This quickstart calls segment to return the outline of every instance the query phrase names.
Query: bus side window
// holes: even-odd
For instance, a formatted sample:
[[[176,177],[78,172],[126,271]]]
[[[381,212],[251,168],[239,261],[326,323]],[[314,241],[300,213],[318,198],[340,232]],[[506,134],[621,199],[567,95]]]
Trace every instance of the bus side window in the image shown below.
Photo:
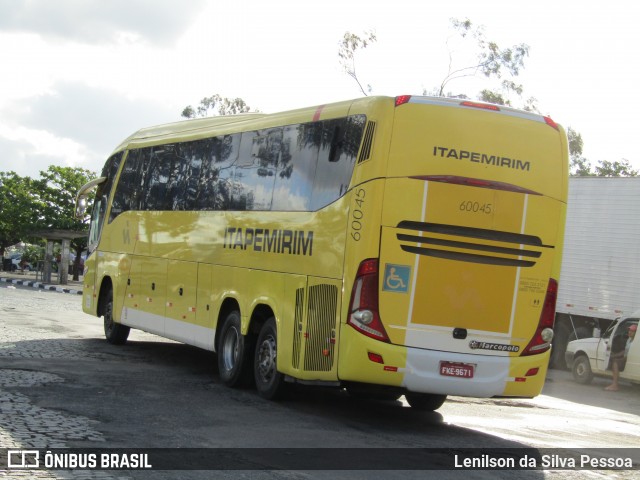
[[[144,177],[140,179],[141,189],[143,192],[140,208],[143,210],[171,210],[172,200],[169,196],[170,184],[173,165],[175,161],[173,157],[173,145],[165,145],[157,147],[153,147],[146,149],[143,155],[146,168],[142,169]]]
[[[219,137],[219,142],[216,143],[216,150],[214,153],[214,161],[211,168],[211,174],[213,189],[213,194],[212,198],[208,200],[212,210],[228,210],[232,209],[232,195],[234,186],[233,182],[234,180],[235,164],[238,158],[241,134],[234,134]]]
[[[313,187],[311,206],[312,211],[322,208],[337,200],[345,194],[350,183],[366,119],[365,115],[357,115],[346,118],[324,121],[323,135]]]
[[[199,144],[197,149],[201,162],[200,172],[198,178],[193,209],[197,210],[215,210],[215,194],[218,172],[215,166],[216,159],[219,154],[221,140],[218,138],[210,138],[198,142]]]
[[[276,175],[272,209],[276,211],[309,211],[311,200],[311,195],[313,180],[316,170],[322,125],[319,121],[314,123],[291,125],[284,128],[282,151]]]
[[[205,139],[177,145],[176,150],[176,154],[180,161],[184,162],[184,167],[181,173],[181,177],[180,182],[176,185],[177,190],[176,195],[180,201],[174,203],[174,208],[181,210],[195,210],[199,209],[197,203],[201,176],[206,157],[210,149],[211,139]]]
[[[129,154],[122,171],[117,185],[112,203],[109,222],[113,221],[119,214],[133,209],[137,209],[138,205],[138,197],[140,189],[137,184],[139,177],[139,172],[141,164],[141,150],[132,150]]]
[[[272,201],[276,168],[282,149],[282,128],[272,128],[272,129],[242,133],[239,155],[234,174],[234,187],[232,197],[232,208],[236,210],[270,210]]]

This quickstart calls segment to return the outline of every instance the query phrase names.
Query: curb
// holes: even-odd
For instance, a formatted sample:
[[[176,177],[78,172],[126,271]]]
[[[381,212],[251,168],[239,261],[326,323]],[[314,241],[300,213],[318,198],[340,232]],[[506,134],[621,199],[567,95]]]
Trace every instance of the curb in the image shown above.
[[[61,293],[65,293],[78,295],[82,295],[82,290],[80,290],[69,288],[64,288],[60,286],[46,284],[41,282],[26,280],[22,280],[7,278],[0,277],[0,282],[17,285],[40,289],[50,291],[55,291]]]

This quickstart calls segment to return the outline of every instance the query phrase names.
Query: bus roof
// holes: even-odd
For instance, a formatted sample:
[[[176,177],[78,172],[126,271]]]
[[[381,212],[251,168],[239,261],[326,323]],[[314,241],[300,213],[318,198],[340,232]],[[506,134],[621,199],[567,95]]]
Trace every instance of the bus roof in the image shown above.
[[[303,121],[313,121],[315,114],[321,111],[325,114],[331,112],[338,116],[346,115],[354,100],[345,101],[270,114],[260,113],[250,113],[193,119],[143,128],[127,138],[115,149],[114,153],[131,147],[136,148],[175,141],[183,141],[192,140],[242,131],[246,129],[254,129],[267,128],[271,126],[299,123]],[[357,101],[375,102],[380,100],[393,101],[391,97],[366,97]],[[246,127],[239,128],[240,124],[246,124]]]
[[[405,103],[418,103],[454,107],[462,107],[481,108],[494,107],[496,112],[512,116],[538,121],[546,122],[550,125],[555,127],[555,123],[547,117],[534,113],[516,109],[501,105],[496,105],[455,98],[404,95],[396,97],[376,96],[366,97],[323,105],[314,106],[270,114],[260,113],[249,113],[192,119],[143,128],[127,138],[115,149],[114,154],[127,148],[137,148],[171,142],[192,140],[238,132],[247,129],[257,129],[316,120],[321,112],[330,119],[334,114],[338,116],[347,115],[351,106],[357,104],[362,108],[382,103],[391,102],[398,106]]]
[[[124,140],[115,150],[115,152],[122,150],[131,144],[159,138],[187,135],[203,131],[209,131],[221,126],[263,117],[267,114],[255,113],[244,113],[244,114],[210,117],[186,120],[142,128]]]

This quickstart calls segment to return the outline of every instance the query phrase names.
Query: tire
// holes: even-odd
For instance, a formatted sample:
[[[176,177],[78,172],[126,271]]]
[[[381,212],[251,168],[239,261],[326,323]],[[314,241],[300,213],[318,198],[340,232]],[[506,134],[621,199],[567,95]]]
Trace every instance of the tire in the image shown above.
[[[265,323],[262,327],[257,341],[254,358],[254,374],[256,387],[260,396],[269,400],[274,400],[282,397],[285,392],[286,388],[284,380],[284,375],[277,371],[277,332],[275,320],[272,316]]]
[[[410,393],[406,393],[405,397],[410,406],[416,410],[425,411],[434,411],[441,407],[447,398],[447,395],[433,394]]]
[[[248,386],[251,382],[252,376],[252,361],[253,347],[250,336],[244,336],[241,332],[241,319],[240,312],[235,309],[228,313],[223,322],[217,352],[219,374],[221,381],[227,386],[236,388]]]
[[[593,378],[593,374],[591,369],[589,360],[586,355],[579,355],[574,361],[572,370],[573,376],[576,382],[585,385],[591,383]]]
[[[130,328],[124,325],[117,323],[113,320],[113,291],[110,287],[105,296],[105,302],[103,312],[103,317],[105,337],[108,343],[115,345],[122,345],[126,343],[130,332]]]

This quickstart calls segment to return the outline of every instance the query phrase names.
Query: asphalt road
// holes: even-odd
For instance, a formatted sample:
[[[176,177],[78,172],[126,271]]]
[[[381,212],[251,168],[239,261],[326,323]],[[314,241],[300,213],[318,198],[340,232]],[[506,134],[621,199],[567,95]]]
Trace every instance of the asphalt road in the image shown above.
[[[134,448],[205,448],[236,461],[248,470],[190,471],[60,471],[0,472],[0,478],[89,478],[112,479],[147,478],[303,478],[429,478],[430,471],[402,471],[395,467],[407,452],[425,454],[418,449],[444,449],[444,460],[465,449],[499,449],[503,452],[513,448],[568,449],[583,452],[603,448],[629,448],[609,454],[633,458],[636,470],[479,470],[451,469],[435,472],[439,478],[637,478],[640,459],[640,388],[625,384],[620,392],[603,392],[606,382],[601,379],[586,387],[573,382],[568,372],[551,371],[542,396],[524,400],[450,398],[437,413],[417,413],[403,401],[383,402],[355,400],[342,391],[297,387],[287,399],[278,403],[263,401],[254,391],[228,389],[219,383],[214,354],[141,332],[133,332],[127,345],[118,348],[103,341],[101,320],[81,313],[80,296],[0,284],[0,448]],[[254,450],[274,447],[296,449],[301,462],[326,461],[328,470],[350,465],[348,455],[358,458],[355,471],[299,470],[271,470],[275,452]],[[372,470],[362,470],[366,461],[371,461]]]

